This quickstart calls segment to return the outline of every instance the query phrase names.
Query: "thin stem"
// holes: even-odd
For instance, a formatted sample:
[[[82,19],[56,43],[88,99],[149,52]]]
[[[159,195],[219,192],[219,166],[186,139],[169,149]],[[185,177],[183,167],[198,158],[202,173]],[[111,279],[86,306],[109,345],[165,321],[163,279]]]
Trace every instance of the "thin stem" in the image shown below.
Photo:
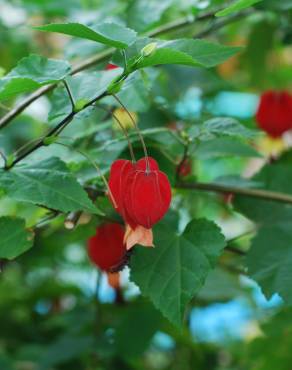
[[[60,215],[61,214],[57,211],[52,211],[51,214],[50,214],[37,222],[33,227],[32,225],[33,230],[35,228],[39,228],[44,226],[45,225],[50,221],[53,219],[54,219]]]
[[[105,177],[102,173],[99,167],[95,161],[88,155],[84,152],[79,150],[79,149],[74,148],[71,146],[67,144],[59,142],[55,142],[56,144],[61,145],[77,152],[86,158],[93,166],[97,171],[100,177],[101,177],[110,196],[114,206],[114,208],[118,208],[117,204],[114,198],[110,188],[107,181]]]
[[[63,80],[63,83],[67,92],[71,103],[72,109],[73,112],[75,108],[75,104],[74,99],[72,95],[72,93],[68,84],[66,80]]]
[[[178,183],[175,188],[182,189],[189,189],[205,191],[213,192],[226,193],[232,193],[240,195],[243,195],[251,197],[265,200],[276,201],[276,202],[292,204],[292,196],[282,193],[277,192],[258,189],[249,189],[237,187],[229,186],[213,183],[201,183],[198,182],[194,183]]]
[[[242,19],[250,15],[254,12],[254,9],[249,9],[234,15],[228,18],[221,20],[215,20],[204,30],[200,32],[195,35],[196,38],[201,38],[205,37],[214,31],[215,31],[224,27],[225,26]]]
[[[133,124],[137,132],[141,142],[143,149],[146,161],[146,172],[149,172],[150,170],[148,155],[147,149],[144,141],[143,136],[135,120],[131,114],[121,100],[114,94],[111,94],[127,113]]]
[[[108,113],[115,119],[125,136],[128,143],[128,145],[132,162],[136,162],[136,159],[134,153],[133,147],[132,145],[128,134],[127,131],[121,122],[115,114],[116,113],[112,112],[105,108],[101,106],[96,106],[101,109],[102,109]]]

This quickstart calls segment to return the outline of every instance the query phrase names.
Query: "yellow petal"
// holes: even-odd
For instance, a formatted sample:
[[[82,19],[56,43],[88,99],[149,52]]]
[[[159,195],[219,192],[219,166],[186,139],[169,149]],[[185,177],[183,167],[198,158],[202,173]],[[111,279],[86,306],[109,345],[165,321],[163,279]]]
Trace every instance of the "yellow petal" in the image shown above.
[[[275,156],[277,157],[285,150],[287,146],[284,141],[283,138],[273,138],[268,136],[264,136],[264,137],[259,138],[256,144],[258,148],[259,152],[266,156]]]

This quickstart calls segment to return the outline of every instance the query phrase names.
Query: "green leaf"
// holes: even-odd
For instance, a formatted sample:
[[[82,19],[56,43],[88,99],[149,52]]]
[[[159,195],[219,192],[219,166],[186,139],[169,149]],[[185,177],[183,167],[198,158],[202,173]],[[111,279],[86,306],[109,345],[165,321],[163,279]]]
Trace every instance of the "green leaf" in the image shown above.
[[[18,94],[28,92],[47,84],[54,83],[63,79],[70,73],[71,69],[70,64],[66,61],[44,58],[44,57],[33,54],[20,60],[16,67],[0,80],[0,101],[10,98]]]
[[[83,210],[95,213],[99,213],[97,209],[90,200],[88,196],[76,179],[72,176],[63,162],[57,158],[52,158],[29,165],[18,166],[8,171],[4,171],[0,172],[0,186],[4,189],[8,196],[19,201],[27,202],[66,212],[72,211]]]
[[[258,133],[247,128],[240,123],[235,119],[227,117],[219,117],[217,118],[213,118],[208,120],[203,123],[202,128],[200,133],[201,135],[212,134],[216,136],[221,136],[225,135],[230,136],[242,138],[253,138]]]
[[[106,22],[104,23],[98,24],[90,27],[80,23],[63,23],[49,24],[33,28],[40,31],[61,33],[64,34],[90,40],[111,46],[117,48],[125,48],[131,44],[136,38],[136,33],[135,31],[125,27],[118,24]]]
[[[215,66],[223,62],[241,50],[241,47],[234,47],[226,46],[202,40],[183,39],[166,41],[151,39],[140,39],[134,46],[127,51],[130,56],[132,55],[133,59],[129,61],[129,65],[135,61],[134,53],[139,54],[142,48],[151,42],[157,42],[158,46],[155,52],[151,55],[142,59],[137,63],[135,68],[141,68],[164,64],[178,64],[192,66],[198,66],[210,68]]]
[[[65,334],[61,336],[51,344],[47,347],[45,353],[41,356],[40,361],[38,368],[40,370],[45,370],[50,369],[60,364],[68,362],[68,360],[77,359],[83,355],[88,356],[94,347],[94,337],[90,335],[77,335],[75,333],[71,334]]]
[[[234,205],[236,209],[257,223],[258,234],[252,240],[251,247],[247,255],[247,265],[250,276],[258,282],[262,288],[264,293],[267,297],[271,297],[275,293],[279,293],[286,303],[292,305],[292,296],[290,287],[292,283],[292,273],[291,269],[292,257],[292,206],[287,204],[242,196],[236,196]],[[292,188],[291,188],[292,176],[291,169],[292,157],[290,152],[277,162],[265,166],[259,173],[254,176],[252,180],[258,183],[262,189],[284,193],[288,194],[292,194]]]
[[[161,314],[150,304],[145,304],[143,301],[143,305],[139,305],[136,307],[129,307],[116,330],[115,344],[118,352],[122,357],[126,359],[138,357],[142,355],[150,344],[150,341],[159,327],[161,320]]]
[[[231,5],[225,9],[220,11],[216,13],[215,14],[216,17],[221,17],[229,15],[233,13],[247,8],[254,5],[255,4],[262,1],[263,0],[237,0]]]
[[[163,224],[158,225],[154,230],[154,238],[156,247],[152,249],[140,248],[136,248],[131,261],[131,276],[134,282],[140,287],[142,294],[149,297],[157,308],[175,325],[181,325],[186,305],[202,287],[208,274],[215,264],[217,259],[225,245],[224,238],[215,224],[209,221],[201,219],[202,220],[194,220],[189,223],[182,235],[177,235],[173,230]]]
[[[263,225],[256,236],[252,241],[251,248],[247,256],[247,263],[249,275],[259,283],[266,297],[270,298],[274,293],[278,293],[283,298],[287,304],[292,305],[292,293],[291,289],[292,279],[292,271],[291,267],[292,263],[292,223],[289,222],[278,225]]]
[[[275,369],[280,370],[291,370],[291,356],[290,349],[292,345],[292,320],[291,322],[292,313],[291,308],[278,311],[275,315],[271,315],[268,320],[264,320],[264,324],[261,326],[260,331],[263,335],[259,335],[253,340],[247,342],[247,350],[243,359],[243,368],[253,370],[271,370]]]
[[[0,217],[0,258],[4,258],[10,260],[15,258],[26,251],[32,247],[33,243],[33,233],[25,229],[25,221],[19,218],[5,217]]]
[[[237,139],[226,137],[220,137],[212,140],[200,142],[196,148],[193,154],[196,158],[201,159],[205,159],[217,157],[237,156],[242,157],[261,157],[261,155],[251,146]]]

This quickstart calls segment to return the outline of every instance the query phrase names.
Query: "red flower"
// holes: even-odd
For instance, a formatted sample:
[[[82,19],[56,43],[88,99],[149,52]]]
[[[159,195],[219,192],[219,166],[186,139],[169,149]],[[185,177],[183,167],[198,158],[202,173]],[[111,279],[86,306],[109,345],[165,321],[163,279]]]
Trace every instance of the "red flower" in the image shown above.
[[[117,68],[119,67],[111,63],[109,63],[107,64],[105,69],[108,70],[112,70]]]
[[[259,106],[256,115],[256,120],[260,128],[271,136],[274,137],[279,137],[284,133],[292,128],[292,95],[285,91],[279,92],[271,91],[267,91],[261,96]]]
[[[161,219],[162,219],[170,206],[171,198],[171,188],[167,177],[164,173],[160,171],[157,163],[153,158],[149,157],[149,168],[147,171],[147,159],[145,158],[140,159],[137,163],[134,172],[129,173],[126,186],[127,190],[125,196],[125,207],[132,220],[137,224],[149,229]]]
[[[88,254],[92,262],[98,266],[101,270],[108,271],[117,271],[121,269],[124,265],[127,254],[123,239],[124,239],[124,228],[120,224],[116,223],[108,223],[97,227],[95,235],[91,237],[88,241]]]
[[[149,167],[147,170],[147,158],[140,159],[134,166],[130,161],[122,160],[118,160],[113,163],[110,173],[109,186],[113,197],[117,206],[116,209],[133,230],[139,225],[149,229],[163,217],[169,208],[171,199],[171,188],[167,177],[164,173],[160,171],[157,162],[149,156],[148,161]]]

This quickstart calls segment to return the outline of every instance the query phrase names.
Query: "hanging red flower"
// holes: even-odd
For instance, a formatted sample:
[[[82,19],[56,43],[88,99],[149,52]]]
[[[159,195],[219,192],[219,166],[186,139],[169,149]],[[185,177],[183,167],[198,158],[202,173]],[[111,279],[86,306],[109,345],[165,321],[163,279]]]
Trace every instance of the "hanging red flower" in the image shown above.
[[[96,234],[88,240],[88,254],[92,262],[100,268],[101,270],[109,272],[117,271],[123,268],[127,259],[127,254],[124,242],[124,228],[120,224],[116,223],[106,223],[96,228]]]
[[[269,135],[273,137],[280,137],[284,133],[292,128],[292,95],[285,91],[275,92],[277,91],[268,91],[262,94],[256,115],[256,120],[259,127]]]
[[[167,177],[162,171],[160,171],[157,163],[153,158],[149,157],[147,158],[142,158],[136,163],[134,171],[129,171],[126,186],[126,191],[124,199],[124,206],[127,213],[134,222],[135,223],[149,229],[160,220],[161,220],[169,208],[171,200],[171,187]]]
[[[159,168],[157,162],[151,157],[146,157],[141,159],[135,164],[127,160],[118,159],[111,166],[109,181],[109,186],[110,192],[109,196],[118,213],[122,216],[127,226],[124,241],[128,250],[134,245],[139,244],[145,246],[153,246],[153,237],[151,228],[155,224],[164,216],[170,206],[171,198],[171,187],[167,177]]]

